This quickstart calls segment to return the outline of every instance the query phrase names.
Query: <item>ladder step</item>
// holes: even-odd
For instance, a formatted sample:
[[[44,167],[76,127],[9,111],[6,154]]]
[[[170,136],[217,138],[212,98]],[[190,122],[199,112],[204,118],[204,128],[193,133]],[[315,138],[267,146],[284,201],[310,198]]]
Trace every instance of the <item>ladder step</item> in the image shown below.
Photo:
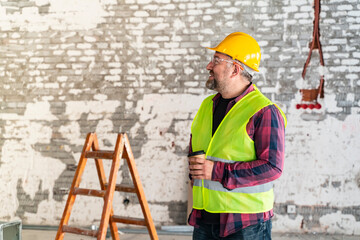
[[[85,153],[85,157],[87,158],[104,159],[113,159],[114,155],[114,151],[106,151],[100,150],[102,151],[98,150],[100,151],[86,151]]]
[[[76,234],[84,235],[93,237],[97,237],[98,233],[98,231],[96,230],[80,229],[82,228],[71,227],[63,224],[62,231],[65,232]]]
[[[74,188],[74,190],[73,194],[78,195],[91,196],[100,197],[104,198],[104,197],[106,193],[106,191],[104,190],[85,189],[83,188]]]
[[[112,218],[113,221],[119,223],[129,224],[138,225],[146,226],[147,225],[145,219],[137,218],[124,217],[116,215],[113,215]]]
[[[132,185],[116,184],[115,191],[121,192],[136,193],[136,188]],[[108,184],[105,184],[106,189],[108,186]]]

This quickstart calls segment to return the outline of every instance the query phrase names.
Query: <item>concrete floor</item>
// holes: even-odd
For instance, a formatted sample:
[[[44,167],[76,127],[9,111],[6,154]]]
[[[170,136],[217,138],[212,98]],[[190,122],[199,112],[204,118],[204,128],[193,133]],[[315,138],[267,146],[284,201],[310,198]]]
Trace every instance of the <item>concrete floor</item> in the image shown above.
[[[360,236],[331,235],[325,234],[315,234],[279,233],[273,233],[273,240],[360,240]],[[55,239],[56,231],[32,230],[24,229],[26,230],[22,230],[22,240],[50,240]],[[149,238],[148,234],[129,233],[125,233],[120,235],[120,240],[148,240]],[[162,231],[159,235],[159,240],[191,240],[192,238],[189,234],[185,235],[174,235],[164,234]],[[64,240],[94,240],[95,238],[78,235],[69,234],[65,234]],[[107,240],[111,240],[111,238],[107,238]]]

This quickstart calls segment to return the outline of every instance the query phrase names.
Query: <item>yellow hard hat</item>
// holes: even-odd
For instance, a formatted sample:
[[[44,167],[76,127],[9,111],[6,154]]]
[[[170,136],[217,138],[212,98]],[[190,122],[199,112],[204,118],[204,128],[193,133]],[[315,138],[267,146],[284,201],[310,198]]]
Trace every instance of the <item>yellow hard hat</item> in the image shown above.
[[[255,39],[249,35],[245,33],[239,32],[234,32],[227,36],[217,47],[213,48],[207,48],[215,51],[228,55],[244,64],[259,73],[259,67],[260,63],[261,55],[260,47]]]

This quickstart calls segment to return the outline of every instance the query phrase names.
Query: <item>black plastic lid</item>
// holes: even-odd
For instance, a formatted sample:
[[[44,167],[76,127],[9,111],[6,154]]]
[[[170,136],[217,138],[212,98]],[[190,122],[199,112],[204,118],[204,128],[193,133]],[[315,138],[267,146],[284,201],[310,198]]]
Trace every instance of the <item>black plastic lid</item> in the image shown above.
[[[200,151],[193,152],[188,154],[188,157],[199,155],[205,154],[205,151],[204,150],[200,150]]]

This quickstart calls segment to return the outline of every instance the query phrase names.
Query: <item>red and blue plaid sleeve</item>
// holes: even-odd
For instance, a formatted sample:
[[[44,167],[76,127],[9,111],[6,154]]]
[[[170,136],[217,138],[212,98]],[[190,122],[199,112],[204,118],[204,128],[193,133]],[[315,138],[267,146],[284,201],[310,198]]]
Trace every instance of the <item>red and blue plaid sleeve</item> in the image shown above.
[[[245,187],[263,184],[274,180],[280,177],[284,163],[284,141],[285,133],[284,120],[280,112],[275,105],[270,105],[257,112],[250,120],[247,126],[248,135],[253,139],[255,145],[257,160],[246,162],[229,163],[215,162],[212,175],[212,180],[221,182],[224,187],[230,189],[234,189],[240,187]]]

